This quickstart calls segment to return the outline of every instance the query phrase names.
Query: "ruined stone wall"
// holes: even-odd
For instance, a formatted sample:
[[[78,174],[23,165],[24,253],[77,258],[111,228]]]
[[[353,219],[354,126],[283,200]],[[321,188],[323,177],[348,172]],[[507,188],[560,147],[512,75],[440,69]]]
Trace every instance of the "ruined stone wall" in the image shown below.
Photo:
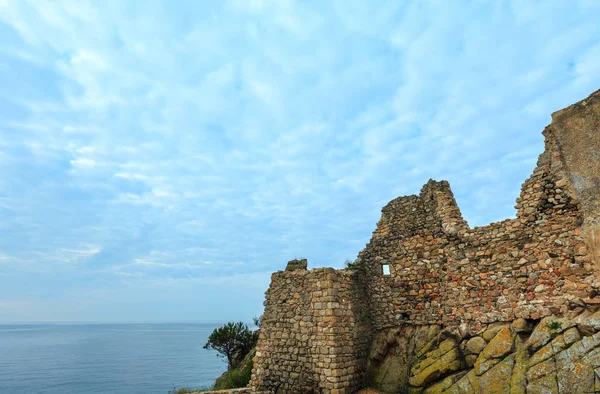
[[[462,217],[447,182],[428,181],[418,196],[401,197],[390,202],[382,211],[382,217],[369,244],[359,255],[360,263],[366,266],[370,276],[368,293],[373,309],[374,325],[379,329],[407,322],[422,324],[457,324],[462,321],[476,321],[480,322],[509,321],[519,317],[534,318],[563,313],[576,307],[596,303],[597,286],[592,242],[585,242],[581,227],[586,219],[586,211],[579,199],[558,140],[567,146],[567,138],[552,125],[545,129],[545,148],[531,177],[523,183],[521,195],[517,200],[517,218],[470,229]],[[390,265],[390,275],[382,275],[382,265]],[[589,107],[599,107],[600,100],[596,99]]]
[[[353,303],[353,284],[351,280],[352,273],[348,271],[337,271],[331,268],[315,269],[308,271],[304,268],[297,269],[297,262],[290,262],[289,270],[276,272],[272,276],[271,286],[266,294],[265,311],[261,321],[262,325],[254,365],[251,386],[258,389],[289,393],[349,393],[363,382],[361,371],[365,370],[370,342],[368,319],[360,316],[360,301]]]
[[[562,110],[555,112],[552,116],[552,122],[548,128],[548,132],[555,136],[558,152],[564,164],[566,174],[575,192],[583,207],[584,221],[582,228],[582,233],[590,250],[597,264],[600,264],[600,199],[598,195],[600,191],[600,89],[584,100]]]
[[[396,198],[385,206],[372,238],[349,270],[317,269],[306,272],[306,261],[293,261],[287,271],[274,273],[266,298],[262,327],[253,369],[251,388],[294,393],[354,393],[364,379],[380,383],[389,371],[396,371],[398,390],[416,392],[577,392],[581,388],[596,390],[595,370],[600,364],[596,349],[600,348],[600,317],[590,314],[600,304],[598,272],[600,263],[600,90],[579,103],[553,114],[553,122],[544,131],[545,147],[531,176],[524,182],[516,206],[516,218],[471,229],[462,217],[448,183],[430,180],[417,195]],[[570,371],[564,377],[557,370],[558,362]],[[571,382],[580,374],[585,374],[585,383]],[[578,390],[568,391],[573,383]]]

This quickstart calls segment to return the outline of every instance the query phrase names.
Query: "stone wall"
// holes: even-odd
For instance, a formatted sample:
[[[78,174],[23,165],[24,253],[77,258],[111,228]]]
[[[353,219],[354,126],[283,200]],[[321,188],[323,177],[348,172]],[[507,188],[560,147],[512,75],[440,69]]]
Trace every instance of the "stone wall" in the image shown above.
[[[254,365],[251,386],[258,390],[269,390],[288,393],[339,393],[348,392],[361,385],[362,373],[365,369],[370,341],[368,319],[360,316],[361,301],[353,302],[354,285],[351,279],[352,273],[348,271],[337,271],[331,268],[315,269],[308,271],[295,261],[291,261],[286,271],[280,271],[273,274],[270,287],[266,294],[265,311],[261,320],[261,330]]]
[[[583,159],[575,160],[563,153],[572,141],[585,146],[579,134],[566,135],[552,125],[545,129],[545,148],[531,177],[523,183],[521,195],[517,200],[517,218],[470,229],[462,217],[447,182],[428,181],[419,195],[397,198],[384,207],[381,218],[370,242],[359,255],[360,264],[366,266],[370,277],[368,291],[375,327],[379,329],[407,322],[422,324],[457,324],[463,321],[491,322],[512,320],[519,317],[534,318],[563,313],[575,307],[599,302],[596,279],[594,222],[597,218],[598,187],[595,194],[582,186],[574,185],[571,179],[579,179],[568,166],[571,161],[582,163]],[[588,100],[587,110],[600,107],[599,94]],[[598,183],[598,173],[587,175],[587,188]],[[391,275],[382,275],[382,265],[389,265]],[[582,224],[591,223],[587,239]],[[570,123],[576,115],[567,111]],[[579,196],[589,200],[584,205]],[[595,139],[600,134],[596,128]]]
[[[544,131],[545,147],[531,176],[524,182],[516,205],[517,217],[471,229],[464,220],[448,183],[430,180],[417,195],[396,198],[386,205],[371,239],[349,270],[317,269],[306,271],[306,260],[290,262],[287,271],[274,273],[268,290],[251,385],[255,389],[297,393],[352,393],[366,381],[382,383],[390,370],[397,374],[395,391],[426,392],[575,392],[567,390],[572,378],[586,368],[586,382],[576,390],[595,388],[596,348],[600,343],[596,315],[590,315],[600,301],[600,284],[597,279],[600,262],[600,90],[579,103],[553,114],[553,122]],[[560,362],[574,374],[562,376],[557,367]],[[494,383],[491,371],[503,381]]]
[[[600,199],[598,195],[600,188],[600,91],[596,91],[586,99],[569,107],[557,112],[552,115],[552,122],[548,128],[548,132],[555,136],[558,153],[563,160],[567,176],[578,198],[583,206],[584,222],[582,228],[582,232],[587,244],[597,263],[600,263]]]

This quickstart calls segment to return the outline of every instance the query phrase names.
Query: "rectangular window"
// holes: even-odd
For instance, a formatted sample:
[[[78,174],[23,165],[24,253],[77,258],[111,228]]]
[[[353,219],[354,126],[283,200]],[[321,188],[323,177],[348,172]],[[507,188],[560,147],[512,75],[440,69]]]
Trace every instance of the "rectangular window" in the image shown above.
[[[382,267],[382,271],[383,275],[390,275],[390,268],[389,264],[383,264]]]

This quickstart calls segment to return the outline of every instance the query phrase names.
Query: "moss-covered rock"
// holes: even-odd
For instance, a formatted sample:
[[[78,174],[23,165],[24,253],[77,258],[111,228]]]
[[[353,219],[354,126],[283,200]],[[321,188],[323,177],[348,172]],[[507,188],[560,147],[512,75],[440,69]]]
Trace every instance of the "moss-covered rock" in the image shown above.
[[[384,344],[372,356],[383,361],[372,361],[370,365],[370,379],[367,384],[384,392],[421,394],[450,393],[472,394],[489,393],[506,393],[515,394],[536,393],[565,394],[599,392],[600,378],[594,371],[600,371],[600,328],[594,332],[594,321],[589,320],[591,313],[582,313],[582,317],[551,316],[540,321],[522,319],[517,323],[492,324],[472,330],[466,335],[455,335],[452,331],[436,326],[407,326],[402,329],[385,329],[377,335]],[[580,326],[592,327],[590,332],[582,332]],[[485,333],[489,343],[483,339]]]

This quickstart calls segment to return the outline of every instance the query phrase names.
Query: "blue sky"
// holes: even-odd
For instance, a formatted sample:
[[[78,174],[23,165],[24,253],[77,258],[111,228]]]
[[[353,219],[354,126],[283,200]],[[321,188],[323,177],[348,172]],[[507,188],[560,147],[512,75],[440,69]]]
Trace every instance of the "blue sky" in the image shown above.
[[[320,1],[257,0],[165,2],[143,1],[0,1],[0,323],[20,321],[224,321],[260,315],[271,272],[282,269],[290,258],[307,257],[311,266],[341,267],[346,259],[353,259],[368,241],[385,203],[398,196],[417,193],[429,178],[448,180],[471,227],[514,216],[514,201],[543,148],[542,130],[550,121],[550,113],[579,100],[600,87],[600,2],[596,1]]]

